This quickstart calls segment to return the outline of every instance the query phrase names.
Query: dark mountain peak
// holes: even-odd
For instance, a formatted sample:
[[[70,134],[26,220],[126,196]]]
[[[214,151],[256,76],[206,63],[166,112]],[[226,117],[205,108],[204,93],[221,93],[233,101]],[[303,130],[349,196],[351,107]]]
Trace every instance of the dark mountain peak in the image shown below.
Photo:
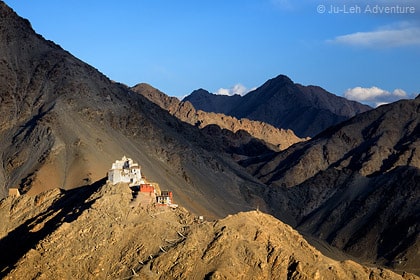
[[[287,90],[283,90],[286,88],[295,86],[295,84],[288,76],[284,75],[278,75],[277,77],[270,79],[267,81],[261,86],[255,90],[247,94],[248,95],[252,95],[256,92],[260,92],[262,91],[269,94],[270,95],[275,95],[281,93],[287,92]]]
[[[195,90],[189,95],[192,96],[204,96],[213,95],[213,94],[206,90],[202,88],[200,88]]]
[[[197,110],[201,110],[207,112],[212,112],[219,113],[228,114],[231,109],[243,98],[239,95],[227,96],[229,95],[219,95],[211,93],[204,89],[200,88],[200,89],[195,90],[189,95],[185,97],[182,101],[184,102],[189,101]]]
[[[294,84],[294,83],[288,76],[281,74],[279,75],[274,78],[269,80],[270,81],[278,83],[287,84]]]
[[[285,75],[280,75],[275,78],[269,80],[260,87],[246,95],[241,101],[230,113],[236,117],[241,118],[245,117],[253,120],[257,120],[269,123],[279,128],[287,129],[291,129],[300,137],[313,136],[330,126],[352,117],[357,114],[372,109],[369,107],[346,99],[335,95],[318,86],[305,86],[295,83]]]

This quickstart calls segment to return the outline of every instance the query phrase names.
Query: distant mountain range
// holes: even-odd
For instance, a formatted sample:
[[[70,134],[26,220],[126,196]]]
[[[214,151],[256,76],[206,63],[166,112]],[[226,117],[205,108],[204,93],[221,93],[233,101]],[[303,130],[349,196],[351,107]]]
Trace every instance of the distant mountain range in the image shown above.
[[[317,86],[303,86],[292,82],[287,76],[281,75],[269,80],[255,90],[250,92],[244,96],[235,95],[233,96],[225,96],[212,94],[202,89],[195,91],[183,99],[183,101],[189,101],[196,109],[211,112],[221,113],[238,118],[246,118],[252,120],[256,120],[268,123],[278,128],[293,130],[298,137],[312,137],[329,127],[343,121],[360,113],[370,110],[371,107],[332,94]]]

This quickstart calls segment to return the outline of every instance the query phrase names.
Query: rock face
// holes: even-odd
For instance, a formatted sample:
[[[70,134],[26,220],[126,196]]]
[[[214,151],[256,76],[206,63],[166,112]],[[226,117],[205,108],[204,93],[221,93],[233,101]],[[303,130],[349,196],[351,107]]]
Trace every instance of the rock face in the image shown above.
[[[225,96],[219,96],[201,91],[186,97],[183,101],[190,101],[196,109],[201,110],[215,112],[222,112],[228,115],[238,118],[247,118],[251,120],[256,120],[268,123],[278,128],[289,129],[293,130],[299,137],[312,137],[329,127],[356,115],[371,109],[370,107],[332,94],[317,86],[304,86],[293,83],[287,76],[281,75],[269,80],[260,87],[242,97],[234,96],[231,102],[224,102],[224,107],[218,110],[213,111],[215,106],[221,103],[218,99],[225,99],[230,98]]]
[[[179,202],[194,211],[208,215],[221,216],[252,207],[249,200],[245,202],[242,193],[247,193],[246,188],[259,188],[263,186],[243,170],[231,159],[223,156],[216,143],[203,136],[199,129],[180,121],[145,98],[120,84],[114,83],[95,69],[74,57],[53,43],[45,40],[33,31],[28,21],[19,17],[1,1],[0,4],[0,101],[0,144],[2,165],[0,165],[0,198],[6,197],[9,187],[17,187],[24,193],[36,194],[44,190],[58,187],[68,189],[89,184],[103,178],[113,162],[125,154],[141,163],[144,174],[160,184],[163,188],[173,190]]]
[[[196,110],[189,101],[182,102],[174,97],[170,97],[147,84],[142,83],[135,86],[132,90],[143,95],[150,100],[181,120],[195,126],[199,127],[207,135],[213,138],[218,138],[220,146],[225,146],[225,150],[231,153],[242,155],[242,156],[260,154],[270,149],[278,151],[283,150],[298,142],[304,141],[304,139],[299,138],[290,130],[278,129],[269,124],[258,121],[253,121],[246,119],[236,119],[235,117],[227,116],[221,113],[211,113],[200,110]],[[253,152],[248,149],[254,146]]]
[[[420,180],[420,98],[413,100],[403,100],[359,115],[337,126],[330,128],[308,142],[298,144],[283,152],[270,156],[242,162],[248,171],[272,187],[266,194],[268,203],[279,218],[290,210],[288,217],[296,218],[288,221],[303,231],[316,236],[356,256],[386,264],[398,269],[404,269],[419,273],[418,266],[419,254]]]
[[[362,266],[350,260],[334,260],[325,256],[306,242],[304,238],[290,227],[270,216],[256,211],[237,214],[218,221],[198,223],[189,212],[181,208],[172,211],[167,207],[139,204],[134,201],[127,184],[110,185],[100,181],[92,185],[67,191],[55,189],[34,196],[10,197],[0,202],[0,215],[7,218],[0,225],[0,276],[5,279],[190,279],[419,279],[407,273],[403,277],[385,269]]]

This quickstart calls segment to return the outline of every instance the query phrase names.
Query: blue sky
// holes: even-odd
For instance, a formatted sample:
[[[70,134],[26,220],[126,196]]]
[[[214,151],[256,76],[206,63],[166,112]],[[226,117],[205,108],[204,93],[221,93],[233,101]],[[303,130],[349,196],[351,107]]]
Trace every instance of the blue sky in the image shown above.
[[[129,0],[117,1],[77,0],[67,1],[45,0],[36,1],[24,0],[5,0],[22,17],[29,19],[36,32],[55,42],[79,58],[97,68],[111,79],[132,86],[141,82],[146,82],[172,96],[182,97],[199,88],[224,94],[243,93],[280,74],[285,74],[297,83],[318,85],[335,94],[375,105],[420,93],[420,0],[378,0],[364,1],[322,0],[176,0]],[[405,10],[397,10],[397,5]]]

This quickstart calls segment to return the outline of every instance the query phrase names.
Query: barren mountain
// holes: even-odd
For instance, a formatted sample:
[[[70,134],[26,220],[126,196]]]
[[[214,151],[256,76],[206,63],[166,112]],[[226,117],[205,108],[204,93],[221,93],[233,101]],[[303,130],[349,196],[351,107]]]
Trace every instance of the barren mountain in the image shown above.
[[[205,112],[201,110],[196,110],[189,101],[182,102],[178,99],[174,97],[170,97],[158,90],[147,84],[142,83],[133,87],[132,90],[143,95],[147,98],[183,121],[201,128],[207,135],[221,139],[220,144],[227,145],[226,149],[231,152],[238,151],[239,148],[254,146],[254,152],[247,151],[254,155],[258,152],[263,153],[264,149],[283,150],[295,143],[304,141],[304,139],[299,138],[290,130],[278,129],[269,124],[258,121],[252,121],[244,118],[239,120],[233,117],[222,114]],[[257,143],[259,139],[264,143]],[[258,145],[263,148],[258,149]],[[262,147],[267,144],[268,147]]]
[[[140,163],[145,174],[160,184],[163,188],[173,190],[178,201],[191,210],[208,215],[223,216],[229,213],[252,208],[251,201],[245,202],[242,194],[249,188],[259,188],[263,186],[243,170],[232,160],[223,156],[216,144],[202,134],[199,129],[180,121],[145,98],[122,85],[114,83],[95,69],[79,60],[53,43],[44,39],[33,31],[28,21],[19,17],[1,1],[0,3],[0,148],[1,152],[0,181],[0,197],[5,197],[9,187],[18,187],[21,191],[35,194],[43,190],[59,187],[69,189],[94,182],[104,177],[112,162],[126,154]]]
[[[268,203],[277,215],[284,218],[294,216],[295,220],[288,221],[303,231],[326,240],[330,243],[356,256],[386,264],[398,269],[404,269],[419,273],[420,193],[420,96],[413,100],[404,100],[369,111],[325,131],[310,141],[297,144],[285,151],[270,156],[242,162],[250,172],[271,187],[266,195]]]
[[[245,132],[248,123],[214,114],[219,122],[200,128],[201,123],[179,120],[175,115],[188,116],[188,112],[201,115],[185,102],[162,98],[159,106],[124,85],[112,82],[98,71],[34,32],[28,21],[21,18],[0,1],[0,193],[0,239],[1,263],[0,276],[8,279],[141,278],[161,279],[190,278],[226,279],[232,276],[265,278],[312,279],[346,278],[397,279],[401,277],[386,270],[366,268],[350,261],[339,262],[326,258],[312,248],[293,230],[271,217],[255,212],[233,216],[216,222],[194,223],[190,212],[180,209],[173,211],[137,203],[124,185],[111,186],[105,183],[104,176],[115,160],[127,155],[140,163],[143,172],[149,179],[174,192],[175,201],[196,215],[204,215],[208,220],[255,208],[271,213],[309,233],[366,260],[418,273],[419,207],[419,100],[403,101],[362,114],[319,135],[314,140],[295,144],[286,150],[278,153],[272,151],[264,139],[254,136],[271,128],[262,124],[260,131]],[[294,88],[298,86],[281,77],[265,85],[266,88]],[[236,142],[238,146],[231,152],[239,155],[246,154],[240,166],[226,153],[226,147]],[[26,194],[18,198],[6,197],[9,187],[17,187]],[[416,278],[405,273],[406,280]],[[167,110],[175,103],[176,111]],[[248,125],[255,129],[255,122]]]
[[[306,242],[296,231],[271,216],[258,212],[241,213],[213,222],[200,222],[182,207],[171,211],[169,207],[137,204],[126,184],[110,185],[99,182],[93,185],[67,191],[55,189],[34,196],[10,197],[0,202],[0,215],[8,218],[0,226],[0,276],[4,279],[419,279],[415,276],[406,273],[402,276],[381,268],[372,268],[360,265],[350,260],[334,260],[325,256]]]
[[[250,92],[242,97],[234,96],[234,102],[224,102],[224,107],[217,111],[238,118],[247,118],[251,120],[256,120],[271,124],[276,127],[286,129],[291,129],[300,137],[312,137],[327,128],[351,117],[359,113],[367,111],[371,109],[370,107],[332,94],[317,86],[304,86],[294,83],[287,76],[280,75],[275,78],[271,79],[255,90]],[[186,97],[183,101],[190,101],[197,110],[212,111],[216,104],[220,104],[219,99],[230,97],[224,96],[221,97],[204,91],[199,91]]]

